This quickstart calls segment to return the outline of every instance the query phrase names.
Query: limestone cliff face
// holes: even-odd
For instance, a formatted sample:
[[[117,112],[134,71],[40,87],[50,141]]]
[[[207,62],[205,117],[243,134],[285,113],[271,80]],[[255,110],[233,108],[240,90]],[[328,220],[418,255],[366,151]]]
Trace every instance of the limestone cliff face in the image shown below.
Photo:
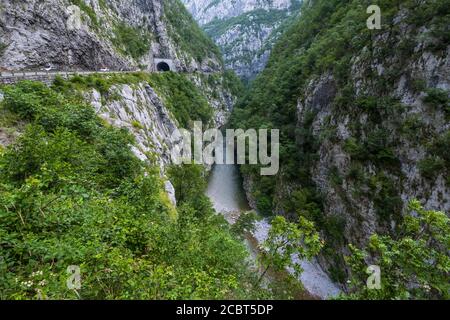
[[[448,96],[450,85],[450,46],[438,53],[427,50],[425,39],[416,43],[401,75],[389,89],[392,100],[398,102],[388,106],[388,110],[381,113],[381,119],[374,120],[373,114],[359,110],[350,113],[335,107],[338,92],[336,78],[333,73],[326,73],[312,80],[297,105],[298,129],[309,127],[313,137],[320,144],[316,160],[310,170],[312,179],[323,198],[325,216],[341,221],[344,243],[350,243],[363,246],[372,234],[395,234],[399,219],[412,199],[418,199],[427,209],[450,212],[450,183],[445,165],[435,167],[432,175],[423,169],[429,159],[445,158],[441,151],[436,151],[436,145],[448,146],[450,123],[446,111],[426,102],[431,90],[438,90]],[[398,63],[400,57],[395,54],[388,59],[369,60],[361,55],[353,58],[349,82],[354,83],[357,96],[364,97],[374,95],[375,89],[371,78],[365,76],[374,69],[377,77],[387,77],[389,66]],[[396,26],[402,29],[402,36],[413,37],[412,30],[399,15]],[[389,37],[387,33],[375,38],[371,48],[384,48]],[[335,267],[336,261],[322,258],[321,262],[329,269]],[[362,154],[374,157],[375,152],[380,159],[367,161]],[[342,245],[340,254],[346,254],[346,248]],[[358,140],[357,152],[352,144]],[[422,88],[417,88],[417,81],[421,82]],[[378,104],[382,104],[383,98],[379,97]],[[394,47],[393,52],[399,49]]]
[[[243,167],[244,185],[253,206],[265,214],[280,214],[296,220],[300,214],[315,222],[326,242],[320,261],[337,282],[345,285],[348,275],[343,256],[349,253],[348,244],[365,247],[370,236],[375,234],[396,236],[400,230],[399,226],[407,212],[406,207],[411,200],[417,199],[429,210],[450,211],[450,88],[450,47],[446,36],[448,7],[443,1],[426,1],[419,9],[413,1],[404,1],[401,5],[385,4],[382,29],[373,31],[366,27],[366,8],[357,1],[351,2],[311,0],[302,10],[302,15],[276,46],[266,68],[254,83],[249,95],[235,110],[237,126],[245,127],[258,122],[281,130],[280,173],[274,177],[259,177],[250,167]]]
[[[62,0],[42,1],[38,0],[18,1],[7,0],[0,3],[0,68],[10,70],[37,69],[49,65],[58,70],[97,70],[104,67],[113,70],[145,68],[152,69],[154,56],[173,59],[179,70],[190,71],[195,70],[216,71],[221,69],[220,57],[208,41],[203,36],[196,36],[195,39],[200,39],[198,43],[186,38],[200,31],[182,5],[178,0]]]
[[[176,142],[172,138],[173,133],[182,128],[173,113],[167,108],[162,88],[150,85],[147,81],[136,84],[119,84],[111,87],[107,93],[102,94],[95,89],[84,92],[85,98],[92,106],[100,117],[113,126],[121,128],[127,128],[135,138],[135,145],[131,148],[135,155],[142,161],[159,167],[163,176],[168,165],[172,164],[171,153],[173,147]],[[221,127],[227,120],[236,98],[224,84],[223,79],[219,77],[216,84],[211,86],[207,78],[214,75],[199,75],[193,74],[189,76],[182,75],[196,86],[196,90],[201,93],[213,111],[213,118],[210,126]],[[176,204],[175,191],[170,181],[166,181],[166,191],[172,203]],[[195,121],[200,119],[191,119]]]
[[[273,1],[261,0],[240,0],[236,1],[226,0],[215,1],[209,0],[182,0],[195,18],[222,49],[224,56],[226,67],[232,69],[245,80],[253,79],[266,65],[272,46],[292,17],[299,13],[299,0],[277,0]]]
[[[216,19],[220,20],[233,18],[258,9],[269,10],[273,9],[280,10],[285,10],[290,8],[291,4],[291,0],[275,0],[271,1],[265,0],[237,0],[229,1],[193,0],[183,0],[183,1],[192,14],[196,17],[197,21],[202,25],[209,23]]]
[[[152,87],[144,82],[137,85],[116,85],[110,89],[109,94],[114,94],[117,96],[112,100],[104,99],[98,91],[94,90],[85,93],[86,99],[92,104],[98,115],[114,126],[127,128],[132,132],[136,139],[136,145],[133,149],[134,153],[143,161],[153,160],[159,160],[161,166],[170,163],[170,153],[168,152],[170,145],[170,136],[177,128],[176,123],[167,109]],[[154,155],[158,155],[158,159],[151,159]]]

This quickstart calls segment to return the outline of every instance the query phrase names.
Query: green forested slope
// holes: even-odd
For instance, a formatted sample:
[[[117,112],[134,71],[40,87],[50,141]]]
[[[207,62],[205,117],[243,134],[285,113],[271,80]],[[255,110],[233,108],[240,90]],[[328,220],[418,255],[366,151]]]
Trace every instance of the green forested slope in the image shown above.
[[[445,73],[431,77],[425,67],[419,67],[425,57],[435,57],[436,68],[442,67],[448,60],[450,2],[446,1],[357,1],[311,0],[303,4],[301,16],[276,44],[267,67],[255,81],[246,97],[239,103],[233,114],[232,126],[242,128],[272,128],[281,130],[280,173],[273,177],[261,177],[256,167],[242,166],[242,171],[251,188],[249,192],[261,213],[268,215],[304,216],[315,222],[327,242],[321,259],[334,280],[344,284],[351,275],[344,257],[350,243],[357,240],[356,247],[369,244],[370,231],[399,238],[404,231],[406,209],[409,199],[403,199],[402,195],[416,192],[424,203],[429,201],[443,211],[448,195],[450,160],[444,150],[449,148],[449,95],[444,86],[436,87],[437,80],[445,84]],[[369,30],[366,25],[367,17],[366,8],[372,4],[378,4],[382,11],[382,30]],[[418,180],[431,189],[412,191],[413,185],[404,186],[411,179],[403,161],[411,161],[420,171]],[[406,159],[408,152],[426,153],[425,158]],[[439,187],[439,199],[434,202],[430,200],[434,187]],[[348,159],[349,164],[342,165],[339,159]],[[386,297],[394,298],[397,293],[391,291]],[[367,206],[368,210],[360,211],[359,204]],[[444,266],[443,271],[449,268],[447,256]],[[339,130],[345,133],[344,138],[338,134]],[[426,267],[426,259],[418,258],[423,263]],[[448,218],[443,226],[448,228]]]

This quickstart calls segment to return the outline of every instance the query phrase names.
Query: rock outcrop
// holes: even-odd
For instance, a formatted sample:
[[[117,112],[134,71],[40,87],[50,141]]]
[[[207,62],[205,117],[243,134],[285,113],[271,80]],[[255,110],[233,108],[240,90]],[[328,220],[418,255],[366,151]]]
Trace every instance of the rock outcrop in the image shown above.
[[[113,85],[103,97],[97,90],[93,89],[84,93],[86,100],[91,103],[98,115],[112,125],[130,130],[136,138],[136,145],[133,150],[137,157],[143,161],[148,161],[159,166],[162,170],[172,162],[171,153],[174,142],[171,138],[173,133],[181,128],[174,116],[167,108],[164,103],[164,97],[157,94],[154,88],[145,81],[136,85],[121,84]],[[212,88],[198,78],[191,80],[205,96],[214,112],[213,126],[220,127],[225,124],[235,100],[234,95],[225,89]],[[216,93],[214,97],[207,95],[214,89]],[[191,78],[196,77],[192,74]]]

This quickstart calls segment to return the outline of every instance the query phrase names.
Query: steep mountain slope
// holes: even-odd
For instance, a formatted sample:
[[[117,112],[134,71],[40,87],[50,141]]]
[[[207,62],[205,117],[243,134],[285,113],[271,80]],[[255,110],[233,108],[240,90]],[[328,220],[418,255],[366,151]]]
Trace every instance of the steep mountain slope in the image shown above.
[[[59,70],[74,69],[96,70],[107,67],[115,71],[153,65],[154,57],[172,58],[181,73],[112,73],[83,76],[76,75],[68,79],[56,78],[52,85],[25,80],[11,85],[0,84],[0,281],[0,299],[125,299],[241,299],[270,297],[270,293],[258,286],[254,270],[248,270],[246,247],[231,231],[222,217],[216,214],[204,193],[206,185],[204,169],[199,166],[168,167],[171,144],[170,135],[179,127],[189,128],[193,121],[202,120],[205,126],[214,127],[225,123],[240,87],[232,73],[223,71],[219,50],[200,30],[178,0],[21,1],[10,0],[0,2],[0,66],[9,70],[35,69],[50,64]],[[83,11],[82,29],[70,29],[66,23],[70,14],[64,10],[74,3]]]
[[[296,0],[254,0],[250,1],[240,0],[222,0],[218,1],[206,0],[183,0],[186,6],[203,28],[215,41],[223,51],[226,67],[235,70],[238,75],[245,80],[253,79],[264,67],[274,43],[291,20],[298,12],[300,1]]]
[[[32,0],[27,2],[15,1],[2,1],[0,15],[0,68],[13,70],[38,68],[50,64],[61,70],[97,70],[104,67],[116,70],[125,69],[135,69],[139,66],[145,69],[153,67],[155,57],[172,58],[179,70],[200,70],[209,71],[222,69],[220,53],[214,45],[201,31],[178,0],[133,1],[117,0],[64,0],[46,1]]]
[[[235,127],[281,129],[281,171],[276,177],[261,177],[257,169],[246,166],[242,167],[247,191],[252,204],[264,214],[282,214],[289,217],[305,216],[316,222],[326,240],[326,248],[320,260],[335,280],[345,284],[348,274],[343,258],[348,252],[348,245],[365,246],[373,233],[396,235],[409,201],[416,198],[428,209],[450,211],[450,157],[450,107],[449,103],[450,77],[449,1],[422,1],[420,5],[413,1],[377,1],[382,10],[382,30],[369,30],[366,26],[368,1],[314,0],[305,2],[300,19],[283,36],[274,49],[266,69],[255,81],[250,93],[235,110],[233,121]]]
[[[189,126],[189,121],[202,120],[206,125],[219,126],[225,122],[234,103],[238,89],[232,89],[237,80],[231,72],[224,72],[220,52],[216,46],[200,29],[179,0],[159,1],[58,0],[53,2],[31,1],[24,3],[13,1],[1,2],[2,10],[0,14],[0,42],[2,46],[0,53],[0,66],[5,69],[15,71],[41,68],[50,64],[55,70],[98,70],[105,67],[113,71],[141,68],[155,70],[155,57],[172,59],[177,70],[184,74],[122,76],[112,75],[83,77],[75,77],[67,83],[83,93],[95,108],[96,112],[111,123],[133,130],[138,142],[138,148],[133,151],[142,159],[154,160],[155,156],[162,166],[169,163],[170,137],[175,129]],[[76,11],[81,11],[81,25],[76,26]],[[2,133],[3,139],[7,143],[7,135]]]

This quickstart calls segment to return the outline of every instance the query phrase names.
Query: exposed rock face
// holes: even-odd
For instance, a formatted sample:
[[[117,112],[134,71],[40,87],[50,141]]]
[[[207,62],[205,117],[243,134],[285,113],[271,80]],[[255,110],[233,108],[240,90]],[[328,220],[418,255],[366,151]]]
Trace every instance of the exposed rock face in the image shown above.
[[[165,184],[165,188],[166,192],[168,195],[169,199],[174,206],[176,206],[177,203],[176,196],[175,188],[174,187],[170,181],[166,181]]]
[[[221,69],[220,57],[213,53],[203,55],[200,62],[199,57],[195,57],[180,48],[175,37],[182,31],[167,23],[167,13],[180,3],[176,0],[93,0],[11,1],[2,1],[0,16],[0,68],[11,70],[36,69],[49,65],[58,70],[98,70],[102,68],[108,68],[112,70],[135,69],[139,66],[152,70],[154,57],[172,58],[180,71],[198,70],[216,71]],[[131,40],[137,45],[142,45],[138,42],[148,42],[144,52],[133,53],[126,50]],[[187,17],[186,12],[179,12],[180,19]],[[128,33],[127,38],[121,39],[123,30]],[[74,7],[75,3],[81,7]]]
[[[32,67],[42,67],[50,63],[59,67],[73,66],[85,69],[97,70],[98,66],[105,65],[115,68],[125,67],[128,63],[125,59],[118,56],[111,47],[102,42],[86,24],[79,30],[68,31],[67,22],[70,16],[68,8],[71,4],[67,1],[29,1],[25,2],[7,1],[2,3],[2,9],[0,18],[1,42],[7,46],[1,58],[1,67],[12,70],[24,69]]]
[[[272,46],[292,16],[298,14],[300,1],[294,0],[277,0],[273,1],[261,0],[240,0],[236,1],[228,0],[215,1],[211,0],[182,0],[189,10],[206,31],[223,50],[226,67],[235,70],[237,74],[245,80],[253,79],[266,65]]]
[[[154,71],[154,58],[165,58],[174,63],[177,71],[188,72],[184,77],[196,86],[214,112],[213,125],[223,126],[235,101],[233,94],[226,89],[220,52],[213,42],[204,35],[179,0],[54,0],[50,1],[34,0],[25,1],[3,0],[0,5],[0,70],[36,70],[50,65],[55,70],[83,70],[94,71],[104,68],[114,71],[143,69]],[[171,163],[170,153],[173,142],[170,136],[179,128],[176,119],[167,108],[165,98],[158,89],[143,81],[138,84],[119,84],[112,86],[108,92],[102,94],[94,89],[84,93],[85,98],[92,104],[99,116],[114,126],[127,128],[134,134],[136,141],[133,151],[139,159],[160,166],[162,175],[167,164]],[[8,145],[15,138],[0,127],[0,145]],[[172,204],[176,203],[174,187],[168,181],[165,186]],[[141,42],[148,42],[143,47]]]
[[[98,115],[112,125],[121,128],[126,128],[134,135],[136,143],[131,149],[137,157],[142,161],[159,166],[162,176],[164,174],[166,167],[172,163],[171,152],[175,142],[172,138],[174,132],[181,129],[172,113],[167,109],[164,103],[164,98],[156,93],[156,88],[151,87],[148,83],[144,82],[135,85],[119,84],[111,87],[107,94],[102,95],[95,89],[84,93],[86,100],[91,103]],[[236,98],[219,84],[215,87],[208,86],[207,81],[203,81],[201,76],[193,74],[189,76],[193,82],[204,95],[215,114],[213,125],[219,127],[225,124]],[[175,190],[168,180],[164,186],[171,202],[176,206]]]
[[[170,163],[170,155],[167,151],[170,143],[170,136],[177,127],[170,114],[154,91],[149,85],[143,83],[135,87],[127,85],[118,85],[111,88],[110,92],[117,95],[113,101],[103,99],[98,91],[94,90],[87,94],[86,96],[100,116],[116,127],[126,127],[132,132],[136,139],[136,146],[133,151],[141,160],[145,161],[155,155],[159,158],[160,166]]]
[[[281,10],[285,10],[290,8],[291,4],[291,0],[275,0],[271,1],[263,0],[235,0],[231,1],[223,0],[216,1],[206,0],[183,0],[183,1],[189,10],[200,24],[204,25],[211,22],[216,19],[223,20],[232,18],[258,9],[262,9],[267,11],[272,9]]]

